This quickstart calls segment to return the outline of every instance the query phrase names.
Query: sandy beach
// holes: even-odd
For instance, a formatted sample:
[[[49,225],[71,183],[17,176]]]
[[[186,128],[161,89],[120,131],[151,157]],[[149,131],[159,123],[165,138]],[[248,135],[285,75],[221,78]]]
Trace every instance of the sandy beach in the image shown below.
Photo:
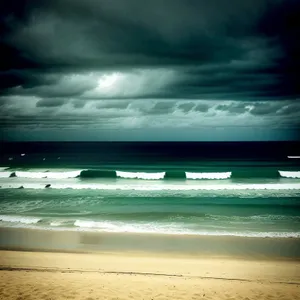
[[[225,258],[208,258],[193,256],[169,256],[164,253],[157,255],[142,253],[66,253],[15,251],[4,251],[0,251],[0,299],[84,299],[88,300],[97,299],[252,299],[300,299],[300,262],[290,260],[282,261],[244,260],[231,257]]]

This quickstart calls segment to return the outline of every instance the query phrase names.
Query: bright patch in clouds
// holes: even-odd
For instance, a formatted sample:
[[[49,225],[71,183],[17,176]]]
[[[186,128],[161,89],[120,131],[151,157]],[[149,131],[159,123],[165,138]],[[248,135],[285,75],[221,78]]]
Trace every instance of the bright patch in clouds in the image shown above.
[[[176,80],[178,75],[174,71],[166,69],[155,69],[153,70],[135,70],[131,72],[114,72],[110,73],[94,74],[93,77],[95,81],[95,88],[94,88],[83,93],[82,98],[89,99],[98,98],[96,99],[107,98],[130,97],[143,97],[159,91]]]
[[[103,92],[108,92],[106,93],[112,92],[118,88],[118,86],[124,77],[122,74],[118,73],[114,73],[110,74],[101,76],[98,82],[98,87],[96,88]]]

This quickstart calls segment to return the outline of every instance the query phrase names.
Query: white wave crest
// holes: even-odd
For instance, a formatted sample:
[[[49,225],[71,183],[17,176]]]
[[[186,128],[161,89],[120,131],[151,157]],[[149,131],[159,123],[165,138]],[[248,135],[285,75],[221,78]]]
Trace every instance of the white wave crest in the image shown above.
[[[0,171],[4,171],[10,167],[0,167]]]
[[[163,179],[165,175],[165,172],[150,173],[142,172],[130,172],[116,171],[117,178],[118,177],[130,179],[141,179],[152,180],[156,180]]]
[[[19,223],[28,224],[35,224],[37,223],[42,219],[31,217],[15,216],[1,215],[0,216],[0,221],[5,222]]]
[[[37,179],[41,178],[60,179],[75,178],[79,176],[82,171],[83,170],[75,170],[77,171],[58,172],[44,172],[24,171],[15,171],[16,177],[23,178],[28,178]]]
[[[279,171],[281,177],[292,178],[300,178],[300,171]]]
[[[0,178],[6,178],[10,177],[10,176],[12,172],[6,171],[0,171]]]
[[[186,178],[189,179],[226,179],[231,177],[231,172],[225,172],[207,173],[200,173],[186,172]]]

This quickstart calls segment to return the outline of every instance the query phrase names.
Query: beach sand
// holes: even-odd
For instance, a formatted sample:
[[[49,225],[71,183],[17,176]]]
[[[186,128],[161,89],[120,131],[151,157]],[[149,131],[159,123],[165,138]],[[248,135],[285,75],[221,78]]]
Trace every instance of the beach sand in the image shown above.
[[[215,257],[211,258],[198,256],[176,255],[126,252],[120,253],[115,252],[91,253],[62,253],[18,251],[4,251],[0,252],[0,299],[58,299],[82,299],[86,300],[105,299],[193,299],[259,299],[300,299],[300,262],[293,260],[265,260],[245,259],[230,257]]]

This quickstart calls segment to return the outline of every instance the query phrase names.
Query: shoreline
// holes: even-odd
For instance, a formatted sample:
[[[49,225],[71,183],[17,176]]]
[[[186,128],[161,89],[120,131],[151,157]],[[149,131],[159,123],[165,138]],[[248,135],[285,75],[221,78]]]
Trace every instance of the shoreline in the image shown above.
[[[300,260],[300,238],[285,238],[222,236],[176,235],[148,233],[114,233],[102,232],[50,230],[26,228],[20,228],[0,227],[0,250],[32,251],[53,252],[78,253],[131,253],[165,254],[184,256],[211,257],[231,257],[243,259],[268,260]]]

